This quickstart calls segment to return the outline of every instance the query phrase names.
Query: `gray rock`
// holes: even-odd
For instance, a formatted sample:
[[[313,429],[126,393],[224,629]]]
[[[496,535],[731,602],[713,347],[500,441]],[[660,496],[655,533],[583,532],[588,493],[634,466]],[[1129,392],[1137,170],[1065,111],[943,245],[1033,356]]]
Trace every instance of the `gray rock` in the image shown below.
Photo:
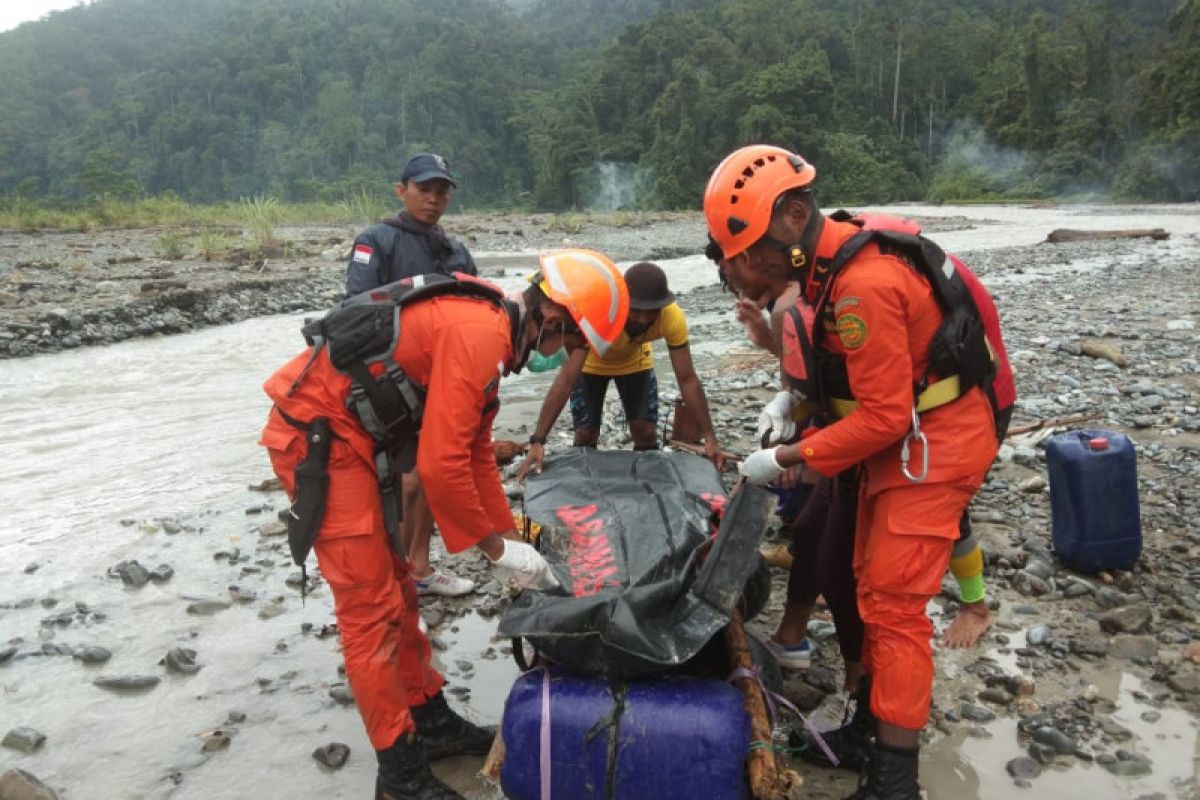
[[[1132,732],[1114,720],[1110,717],[1102,717],[1099,722],[1101,730],[1107,735],[1116,739],[1128,739],[1133,736]]]
[[[119,676],[102,676],[95,679],[93,685],[113,691],[129,693],[146,691],[158,685],[161,680],[159,676],[139,674]]]
[[[1107,656],[1109,649],[1108,643],[1103,636],[1084,636],[1071,640],[1069,647],[1072,653],[1084,655]]]
[[[1043,645],[1050,641],[1052,634],[1050,627],[1046,625],[1040,625],[1026,630],[1026,640],[1028,644],[1035,647]]]
[[[0,797],[4,800],[59,800],[59,794],[43,783],[35,776],[23,770],[17,769],[11,769],[0,775]]]
[[[1035,742],[1031,742],[1028,747],[1028,752],[1038,763],[1046,765],[1053,764],[1057,756],[1057,750],[1052,746],[1043,743]]]
[[[173,568],[167,564],[161,564],[150,572],[150,580],[156,583],[163,583],[169,580],[174,574]]]
[[[1043,579],[1029,572],[1023,570],[1015,573],[1012,579],[1012,585],[1014,589],[1024,596],[1041,596],[1050,593],[1051,589],[1050,585]]]
[[[106,648],[94,645],[88,645],[77,649],[72,653],[73,657],[83,663],[90,664],[98,664],[107,662],[111,657],[112,653]]]
[[[128,560],[120,562],[109,569],[107,574],[111,577],[119,577],[125,585],[137,588],[143,586],[151,580],[150,572],[136,560]]]
[[[197,654],[195,650],[188,648],[175,647],[170,649],[160,663],[165,664],[167,671],[178,674],[194,674],[200,670],[202,665],[196,664],[195,659]]]
[[[973,704],[963,702],[959,712],[962,717],[970,721],[982,723],[994,720],[996,717],[995,713],[986,708]]]
[[[1152,636],[1139,636],[1123,634],[1114,637],[1111,644],[1110,655],[1128,660],[1142,662],[1152,660],[1158,654],[1158,643]]]
[[[341,768],[346,762],[350,754],[350,748],[342,743],[334,742],[315,749],[312,753],[313,758],[325,767],[335,770]]]
[[[1184,694],[1196,694],[1200,693],[1200,675],[1193,674],[1185,675],[1176,674],[1168,678],[1167,684],[1173,691]]]
[[[1040,559],[1031,558],[1025,567],[1025,572],[1044,580],[1050,579],[1055,574],[1055,568],[1049,563]]]
[[[1007,706],[1012,703],[1013,698],[1011,694],[1005,689],[998,686],[983,689],[977,696],[980,700],[997,705]]]
[[[17,653],[17,648],[14,646],[9,646],[0,648],[0,665],[11,659]]]
[[[1077,742],[1071,737],[1056,728],[1049,726],[1041,726],[1033,730],[1032,737],[1034,741],[1051,747],[1059,754],[1066,755],[1073,755],[1078,749]]]
[[[1125,605],[1130,599],[1129,597],[1117,589],[1110,586],[1104,586],[1096,591],[1095,596],[1097,604],[1106,609],[1113,609]]]
[[[45,735],[30,726],[19,726],[10,730],[0,742],[0,746],[20,751],[27,754],[35,752],[42,747],[46,740]]]
[[[1108,633],[1142,633],[1149,629],[1153,616],[1152,611],[1148,605],[1142,604],[1124,606],[1110,610],[1099,619],[1100,629]]]
[[[1112,774],[1123,777],[1131,777],[1149,774],[1152,770],[1152,763],[1149,758],[1144,755],[1123,750],[1117,750],[1115,762],[1102,765]]]
[[[1006,769],[1010,776],[1015,779],[1026,780],[1031,780],[1036,778],[1041,774],[1042,768],[1040,764],[1032,758],[1026,757],[1019,757],[1011,760],[1006,764]]]
[[[348,684],[337,684],[329,689],[329,696],[336,702],[341,705],[352,705],[356,702],[352,691]]]
[[[230,608],[232,604],[230,600],[203,600],[190,603],[185,610],[189,614],[204,616],[209,616]]]

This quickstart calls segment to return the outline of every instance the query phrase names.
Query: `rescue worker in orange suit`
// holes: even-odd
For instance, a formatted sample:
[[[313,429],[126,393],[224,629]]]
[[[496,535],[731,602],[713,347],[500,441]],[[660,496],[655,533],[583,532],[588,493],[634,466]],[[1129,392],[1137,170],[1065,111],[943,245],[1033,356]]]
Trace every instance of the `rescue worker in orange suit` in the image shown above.
[[[740,470],[750,483],[769,484],[791,467],[803,465],[831,477],[856,464],[863,465],[854,559],[859,609],[865,628],[864,664],[871,679],[869,704],[878,722],[869,762],[853,800],[915,800],[920,797],[917,766],[920,733],[929,716],[934,668],[930,641],[933,631],[925,606],[937,594],[959,531],[959,520],[999,449],[991,403],[980,385],[971,386],[918,415],[925,387],[953,377],[928,374],[930,345],[944,318],[929,280],[906,261],[869,241],[821,290],[817,313],[821,357],[841,360],[854,405],[848,413],[797,442],[765,448],[748,456]],[[723,252],[725,277],[739,295],[767,307],[774,276],[801,273],[805,293],[822,282],[839,250],[860,228],[822,216],[811,191],[816,170],[801,157],[782,148],[760,145],[736,150],[716,168],[705,191],[704,208],[709,233]]]
[[[443,678],[432,668],[430,644],[418,625],[418,601],[409,563],[395,553],[378,487],[389,484],[376,476],[375,442],[362,419],[347,403],[352,379],[330,362],[331,345],[316,353],[310,347],[271,376],[263,387],[274,403],[261,438],[277,474],[297,508],[298,467],[305,459],[313,420],[328,419],[332,435],[327,471],[328,487],[314,547],[321,572],[332,590],[348,679],[378,761],[376,799],[448,800],[461,797],[433,776],[428,762],[449,756],[487,753],[494,734],[463,719],[449,707],[442,692]],[[450,553],[477,546],[500,571],[520,586],[543,590],[556,588],[559,583],[540,554],[517,534],[494,458],[490,427],[498,409],[497,390],[501,375],[520,370],[535,349],[545,355],[589,346],[603,353],[622,331],[628,311],[628,293],[619,271],[604,255],[586,250],[572,250],[541,257],[541,278],[517,296],[492,302],[476,297],[445,294],[400,306],[400,334],[390,356],[403,373],[427,390],[415,459],[432,511]],[[371,375],[380,376],[383,364],[369,364]]]

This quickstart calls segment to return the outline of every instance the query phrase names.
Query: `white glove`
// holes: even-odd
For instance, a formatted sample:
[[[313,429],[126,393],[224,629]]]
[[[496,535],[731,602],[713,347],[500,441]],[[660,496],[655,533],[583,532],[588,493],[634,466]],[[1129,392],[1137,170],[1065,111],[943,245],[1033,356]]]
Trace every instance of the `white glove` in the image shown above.
[[[776,456],[777,446],[755,452],[742,461],[739,468],[740,473],[752,484],[761,485],[769,484],[779,478],[785,470],[779,463]]]
[[[790,440],[795,433],[796,426],[792,414],[795,403],[790,393],[782,390],[765,406],[759,417],[755,443],[761,444],[764,436],[770,431],[770,437],[765,444],[776,444]]]
[[[504,550],[500,557],[491,563],[509,577],[521,588],[531,588],[537,590],[544,590],[558,588],[560,584],[551,571],[547,562],[534,547],[526,543],[503,539]]]

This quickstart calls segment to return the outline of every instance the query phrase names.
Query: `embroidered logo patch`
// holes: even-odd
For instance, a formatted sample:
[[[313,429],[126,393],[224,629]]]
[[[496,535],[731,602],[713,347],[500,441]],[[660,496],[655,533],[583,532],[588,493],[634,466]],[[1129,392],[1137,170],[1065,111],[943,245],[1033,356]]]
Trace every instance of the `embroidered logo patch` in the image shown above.
[[[356,244],[354,248],[353,258],[353,262],[358,263],[365,264],[369,263],[374,249],[365,244]]]
[[[837,332],[844,347],[849,350],[857,349],[866,342],[868,334],[867,324],[862,318],[854,314],[846,314],[837,319]]]

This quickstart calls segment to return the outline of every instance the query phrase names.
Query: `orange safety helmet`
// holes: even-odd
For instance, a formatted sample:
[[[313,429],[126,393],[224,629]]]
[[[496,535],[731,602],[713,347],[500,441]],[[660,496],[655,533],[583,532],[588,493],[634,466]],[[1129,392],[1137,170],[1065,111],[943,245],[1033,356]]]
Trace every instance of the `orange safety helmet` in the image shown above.
[[[733,258],[761,239],[768,229],[775,201],[786,191],[810,186],[815,179],[816,169],[802,157],[781,147],[769,145],[752,145],[738,149],[725,158],[713,172],[706,187],[703,204],[708,230],[726,259]]]
[[[537,285],[549,299],[566,308],[597,354],[602,357],[621,334],[629,312],[629,296],[626,284],[620,272],[612,261],[602,253],[577,247],[540,256],[540,278]]]

